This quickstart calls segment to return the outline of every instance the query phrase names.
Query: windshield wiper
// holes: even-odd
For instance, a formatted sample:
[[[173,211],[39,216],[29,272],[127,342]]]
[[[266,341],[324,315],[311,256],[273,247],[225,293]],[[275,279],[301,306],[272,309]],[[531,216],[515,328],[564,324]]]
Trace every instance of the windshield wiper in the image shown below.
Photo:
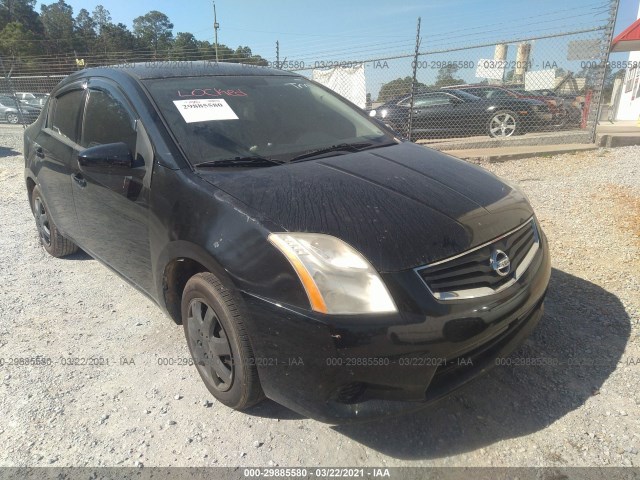
[[[283,162],[259,156],[238,156],[233,158],[208,161],[193,165],[198,168],[205,167],[267,167],[281,165]]]
[[[393,145],[397,145],[397,142],[390,142],[381,144],[366,142],[368,143],[343,143],[324,148],[313,150],[294,157],[290,161],[290,163],[313,158],[327,153],[344,151],[349,152],[358,152],[369,149],[389,146]]]

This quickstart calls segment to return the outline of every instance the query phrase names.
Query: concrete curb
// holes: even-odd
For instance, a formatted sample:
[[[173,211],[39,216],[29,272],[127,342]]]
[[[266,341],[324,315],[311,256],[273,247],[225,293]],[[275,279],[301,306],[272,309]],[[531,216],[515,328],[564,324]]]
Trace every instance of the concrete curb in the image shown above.
[[[469,150],[470,151],[460,150],[443,150],[443,152],[456,157],[467,160],[494,163],[525,158],[547,156],[596,150],[601,147],[595,144],[588,144],[577,146],[557,146],[556,148],[540,149],[531,148],[525,151],[511,152],[485,152]]]
[[[600,147],[608,147],[606,148],[640,145],[640,136],[636,134],[607,134],[599,135],[597,142]]]

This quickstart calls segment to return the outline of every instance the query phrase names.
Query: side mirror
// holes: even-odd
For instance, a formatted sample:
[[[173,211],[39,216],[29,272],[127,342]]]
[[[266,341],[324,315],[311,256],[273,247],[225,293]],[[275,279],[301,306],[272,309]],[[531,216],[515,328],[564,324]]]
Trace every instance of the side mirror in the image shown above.
[[[78,163],[81,171],[101,173],[115,173],[128,170],[132,168],[133,158],[128,146],[123,142],[118,143],[104,144],[88,148],[80,152],[78,156]]]

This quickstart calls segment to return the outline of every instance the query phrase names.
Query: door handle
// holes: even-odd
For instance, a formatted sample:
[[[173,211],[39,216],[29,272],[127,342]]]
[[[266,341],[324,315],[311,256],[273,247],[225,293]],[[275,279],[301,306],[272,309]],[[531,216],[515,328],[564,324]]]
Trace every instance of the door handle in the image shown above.
[[[42,147],[38,145],[35,145],[35,153],[37,157],[41,158],[45,158],[45,156],[44,151]]]
[[[75,173],[77,174],[72,174],[71,176],[75,183],[82,188],[86,187],[87,183],[85,178],[79,173]]]

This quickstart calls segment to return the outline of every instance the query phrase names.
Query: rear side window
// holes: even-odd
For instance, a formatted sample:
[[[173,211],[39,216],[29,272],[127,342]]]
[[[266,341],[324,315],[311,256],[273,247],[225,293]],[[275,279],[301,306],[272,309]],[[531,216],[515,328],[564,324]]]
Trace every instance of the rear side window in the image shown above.
[[[103,90],[91,89],[89,95],[84,118],[84,124],[81,145],[88,148],[96,145],[123,142],[127,144],[131,152],[135,152],[136,136],[135,122],[132,116],[122,102],[111,93]]]
[[[77,132],[78,120],[81,108],[81,104],[84,92],[83,90],[75,90],[57,97],[51,120],[50,118],[49,128],[61,135],[66,137],[77,143]]]

